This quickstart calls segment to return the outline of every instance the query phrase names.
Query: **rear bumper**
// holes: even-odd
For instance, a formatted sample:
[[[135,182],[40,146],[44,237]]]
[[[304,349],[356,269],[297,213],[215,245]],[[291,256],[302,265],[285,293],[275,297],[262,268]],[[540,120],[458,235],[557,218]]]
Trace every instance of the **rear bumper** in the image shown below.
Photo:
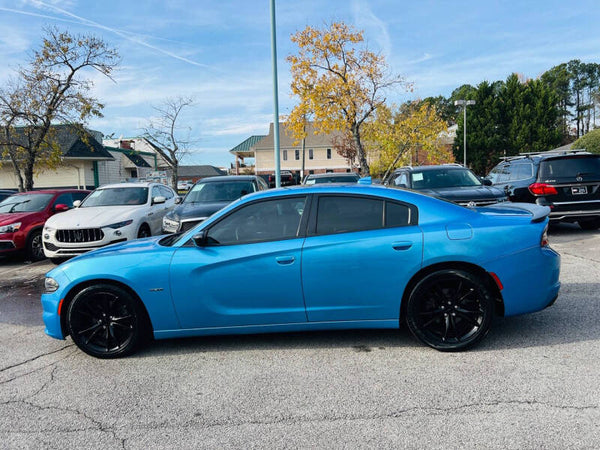
[[[549,217],[551,221],[575,221],[579,219],[592,218],[596,217],[600,217],[600,208],[595,210],[562,210],[557,211],[553,210],[550,214]]]

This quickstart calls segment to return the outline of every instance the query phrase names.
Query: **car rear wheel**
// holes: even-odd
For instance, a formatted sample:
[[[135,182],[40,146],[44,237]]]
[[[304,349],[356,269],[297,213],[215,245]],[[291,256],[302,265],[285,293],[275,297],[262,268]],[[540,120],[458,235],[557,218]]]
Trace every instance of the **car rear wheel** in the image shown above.
[[[580,227],[584,230],[595,230],[599,228],[600,228],[600,218],[593,218],[595,219],[582,220],[578,221]]]
[[[77,346],[87,354],[100,358],[112,358],[124,356],[135,351],[141,341],[143,326],[143,314],[137,301],[126,291],[120,287],[108,284],[98,284],[87,287],[78,293],[68,307],[66,322],[69,333]]]
[[[407,324],[413,335],[428,346],[441,351],[458,351],[466,349],[478,343],[489,331],[494,310],[494,301],[492,293],[485,283],[478,277],[468,272],[460,270],[441,270],[430,274],[417,283],[412,291],[408,300],[406,314]]]
[[[138,238],[144,238],[149,237],[151,236],[151,232],[147,224],[142,224],[138,232],[137,237]]]
[[[34,230],[28,237],[26,246],[27,258],[32,261],[39,261],[45,259],[45,256],[43,248],[42,235],[42,230]]]

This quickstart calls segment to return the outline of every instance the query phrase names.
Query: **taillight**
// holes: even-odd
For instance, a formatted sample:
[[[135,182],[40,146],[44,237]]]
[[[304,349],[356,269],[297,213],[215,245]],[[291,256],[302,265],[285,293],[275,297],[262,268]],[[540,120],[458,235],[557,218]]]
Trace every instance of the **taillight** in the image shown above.
[[[543,183],[534,183],[529,186],[529,191],[534,195],[539,196],[550,195],[554,195],[559,194],[554,186]]]
[[[548,227],[549,226],[546,226],[543,232],[540,243],[541,247],[547,247],[549,246]]]

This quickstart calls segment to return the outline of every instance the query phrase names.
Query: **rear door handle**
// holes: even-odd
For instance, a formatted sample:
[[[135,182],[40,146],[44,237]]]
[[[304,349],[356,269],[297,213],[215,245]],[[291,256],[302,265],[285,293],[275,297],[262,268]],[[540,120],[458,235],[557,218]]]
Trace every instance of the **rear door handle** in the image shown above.
[[[412,246],[412,242],[404,241],[400,241],[398,242],[394,242],[392,245],[393,249],[399,251],[407,250],[411,248]]]
[[[288,265],[294,263],[295,259],[295,257],[293,256],[280,256],[275,258],[278,264],[283,265]]]

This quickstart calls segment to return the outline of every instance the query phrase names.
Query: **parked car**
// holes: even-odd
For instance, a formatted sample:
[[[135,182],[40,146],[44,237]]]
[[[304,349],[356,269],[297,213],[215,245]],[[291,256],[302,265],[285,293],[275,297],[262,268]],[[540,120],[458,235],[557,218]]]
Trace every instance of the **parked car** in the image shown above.
[[[0,202],[4,200],[6,198],[10,196],[15,194],[17,191],[14,190],[0,189]]]
[[[570,151],[531,153],[508,158],[494,167],[487,177],[496,187],[504,189],[512,201],[535,203],[551,207],[550,220],[554,222],[578,222],[582,229],[591,230],[600,228],[600,155],[575,150]]]
[[[294,176],[290,171],[284,170],[280,170],[280,174],[281,186],[289,186],[295,184]],[[275,174],[269,174],[267,181],[270,188],[276,187],[276,178]]]
[[[16,252],[23,251],[29,260],[37,261],[45,258],[42,245],[42,229],[47,219],[57,213],[66,211],[72,208],[75,201],[84,199],[91,191],[83,190],[69,189],[65,190],[44,190],[16,193],[0,202],[0,256]]]
[[[123,183],[103,186],[96,189],[77,207],[59,216],[55,216],[46,222],[43,231],[44,254],[55,262],[61,262],[65,259],[101,247],[119,242],[161,234],[162,219],[175,205],[176,194],[169,186],[156,183]]]
[[[353,172],[349,173],[331,173],[313,174],[309,174],[304,180],[303,185],[309,185],[327,183],[357,183],[360,177],[357,173]]]
[[[266,183],[261,177],[246,175],[238,176],[218,176],[206,178],[197,182],[188,193],[183,200],[175,209],[164,216],[162,226],[163,233],[174,233],[188,230],[204,220],[233,201],[249,193],[269,189]]]
[[[465,206],[485,206],[507,201],[507,196],[502,189],[491,187],[490,181],[482,181],[469,169],[457,164],[405,167],[395,170],[386,184],[409,189],[433,196]]]
[[[187,180],[177,181],[177,190],[180,191],[187,191],[195,184],[191,181]]]
[[[547,233],[549,208],[536,205],[503,203],[492,207],[471,209],[413,192],[381,186],[327,185],[258,192],[236,201],[185,233],[123,243],[91,252],[59,266],[47,274],[42,302],[47,335],[63,340],[69,334],[80,349],[101,359],[131,354],[149,334],[158,339],[189,336],[357,328],[396,328],[405,321],[413,334],[425,344],[442,351],[463,350],[479,342],[489,332],[493,315],[511,316],[540,310],[554,303],[559,291],[560,256],[549,247]]]

